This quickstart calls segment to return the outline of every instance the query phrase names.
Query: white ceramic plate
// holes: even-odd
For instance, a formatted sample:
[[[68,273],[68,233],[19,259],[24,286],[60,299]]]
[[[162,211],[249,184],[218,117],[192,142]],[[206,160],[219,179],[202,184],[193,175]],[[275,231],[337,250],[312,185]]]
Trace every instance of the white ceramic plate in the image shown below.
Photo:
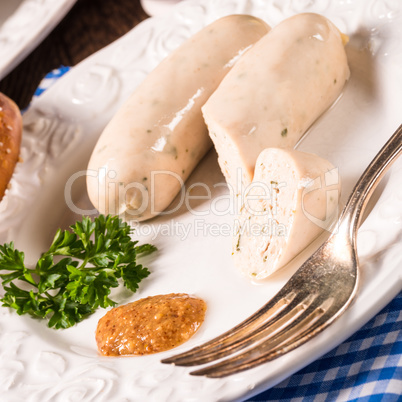
[[[182,0],[140,0],[140,2],[144,10],[148,15],[153,16],[163,15],[164,14],[168,11],[170,11],[171,7],[176,4]]]
[[[52,30],[72,7],[76,0],[1,0],[0,5],[0,80],[25,58]]]
[[[398,161],[384,180],[374,197],[371,211],[359,232],[359,253],[362,264],[362,283],[355,302],[339,320],[315,339],[276,361],[225,379],[215,380],[190,376],[189,369],[160,364],[161,359],[201,343],[230,328],[251,314],[279,289],[315,245],[286,269],[260,284],[249,283],[234,270],[230,254],[230,237],[224,229],[234,218],[229,214],[201,213],[209,210],[213,200],[193,205],[198,214],[190,214],[184,207],[172,215],[141,224],[136,231],[141,241],[152,241],[160,251],[145,262],[153,273],[141,285],[139,292],[133,296],[122,290],[115,295],[119,302],[126,302],[150,295],[177,292],[196,294],[206,300],[209,307],[205,323],[191,340],[174,351],[144,357],[104,358],[97,355],[94,334],[98,319],[105,313],[100,311],[74,328],[62,331],[47,329],[46,323],[17,315],[6,308],[0,308],[0,393],[5,400],[50,401],[72,400],[99,401],[196,401],[235,400],[245,398],[274,385],[336,346],[357,330],[391,300],[401,288],[402,161]],[[148,20],[119,40],[75,67],[36,101],[24,116],[23,162],[18,165],[9,193],[0,205],[0,242],[15,240],[17,248],[25,250],[28,262],[33,262],[50,242],[56,229],[72,223],[77,216],[66,206],[64,191],[72,176],[84,169],[99,133],[121,103],[155,65],[186,38],[216,18],[232,13],[251,13],[265,19],[272,25],[297,12],[312,11],[324,14],[351,36],[348,53],[352,75],[340,100],[315,123],[299,147],[327,158],[339,167],[343,182],[343,202],[366,165],[399,125],[402,94],[401,3],[397,1],[364,0],[351,2],[339,1],[266,1],[220,0],[212,1],[190,0],[179,4],[170,15]],[[213,186],[223,181],[214,152],[210,152],[185,185],[200,181],[210,186],[214,199],[225,194],[225,187]],[[72,187],[74,206],[89,208],[83,180],[76,180]],[[189,230],[185,237],[179,230]],[[158,234],[154,239],[152,232],[158,230]]]

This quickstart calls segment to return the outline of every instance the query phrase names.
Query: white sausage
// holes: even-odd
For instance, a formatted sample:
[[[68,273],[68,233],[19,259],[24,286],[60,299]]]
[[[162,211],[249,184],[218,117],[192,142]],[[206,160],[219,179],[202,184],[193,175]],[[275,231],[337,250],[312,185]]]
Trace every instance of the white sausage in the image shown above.
[[[204,117],[217,152],[221,169],[228,183],[236,194],[240,194],[253,178],[255,162],[260,152],[267,147],[293,148],[309,127],[339,96],[344,85],[350,75],[343,41],[344,37],[332,23],[324,17],[316,14],[305,13],[297,15],[285,20],[274,28],[248,51],[237,63],[202,109]]]
[[[253,181],[245,195],[244,203],[236,222],[237,232],[233,239],[233,256],[235,264],[243,274],[252,278],[259,279],[265,278],[288,263],[318,236],[325,229],[329,229],[336,215],[341,186],[338,170],[330,162],[315,155],[294,150],[287,150],[275,148],[267,148],[258,157]]]
[[[171,54],[151,73],[131,96],[107,125],[95,147],[88,166],[90,173],[87,180],[87,188],[90,199],[99,212],[121,215],[127,219],[144,220],[156,215],[166,209],[179,191],[182,184],[212,145],[201,112],[201,107],[206,101],[242,53],[269,31],[269,26],[259,18],[243,15],[231,15],[223,18],[211,24],[192,37]],[[98,178],[93,178],[95,172]],[[160,171],[168,172],[163,175]]]

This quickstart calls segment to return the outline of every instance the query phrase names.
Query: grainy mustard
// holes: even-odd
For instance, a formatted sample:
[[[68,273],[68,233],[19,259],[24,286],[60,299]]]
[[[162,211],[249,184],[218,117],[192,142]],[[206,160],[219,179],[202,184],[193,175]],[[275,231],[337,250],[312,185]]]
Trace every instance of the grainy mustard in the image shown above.
[[[132,303],[114,308],[108,312],[99,321],[96,332],[96,340],[99,352],[103,355],[108,356],[131,355],[143,355],[156,353],[171,349],[183,343],[192,337],[204,320],[206,309],[206,303],[201,299],[180,293],[154,296],[141,299]]]

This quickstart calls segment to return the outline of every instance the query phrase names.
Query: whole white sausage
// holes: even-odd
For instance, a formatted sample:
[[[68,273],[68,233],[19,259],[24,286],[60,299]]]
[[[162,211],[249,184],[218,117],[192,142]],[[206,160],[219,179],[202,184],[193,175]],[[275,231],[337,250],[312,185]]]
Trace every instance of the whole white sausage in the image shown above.
[[[336,215],[341,186],[338,170],[328,161],[316,155],[290,149],[266,148],[259,156],[256,163],[254,179],[244,197],[244,201],[237,222],[237,232],[233,239],[233,246],[232,253],[235,264],[246,276],[257,279],[265,278],[288,263],[307,246],[325,229],[329,230]]]
[[[111,120],[103,132],[95,147],[88,166],[87,187],[90,200],[100,212],[121,215],[126,219],[144,220],[153,217],[166,209],[180,190],[182,184],[212,145],[200,109],[240,56],[245,51],[270,30],[269,26],[260,19],[245,15],[232,15],[220,19],[206,27],[189,39],[163,61],[156,69],[152,71]]]
[[[203,114],[216,149],[220,166],[228,183],[232,187],[234,194],[240,194],[253,178],[255,163],[260,152],[268,147],[293,148],[309,127],[339,96],[350,73],[344,48],[345,38],[329,20],[317,14],[305,13],[288,18],[276,26],[250,49],[237,63],[203,107]]]

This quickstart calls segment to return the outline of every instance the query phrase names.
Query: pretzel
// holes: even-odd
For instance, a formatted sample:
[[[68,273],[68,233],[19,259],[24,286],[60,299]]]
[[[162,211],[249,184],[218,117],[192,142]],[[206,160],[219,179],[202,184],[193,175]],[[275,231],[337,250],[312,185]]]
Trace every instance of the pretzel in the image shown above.
[[[17,105],[9,98],[0,92],[0,200],[2,199],[8,186],[16,165],[19,159],[20,146],[22,133],[22,119],[20,111]]]

